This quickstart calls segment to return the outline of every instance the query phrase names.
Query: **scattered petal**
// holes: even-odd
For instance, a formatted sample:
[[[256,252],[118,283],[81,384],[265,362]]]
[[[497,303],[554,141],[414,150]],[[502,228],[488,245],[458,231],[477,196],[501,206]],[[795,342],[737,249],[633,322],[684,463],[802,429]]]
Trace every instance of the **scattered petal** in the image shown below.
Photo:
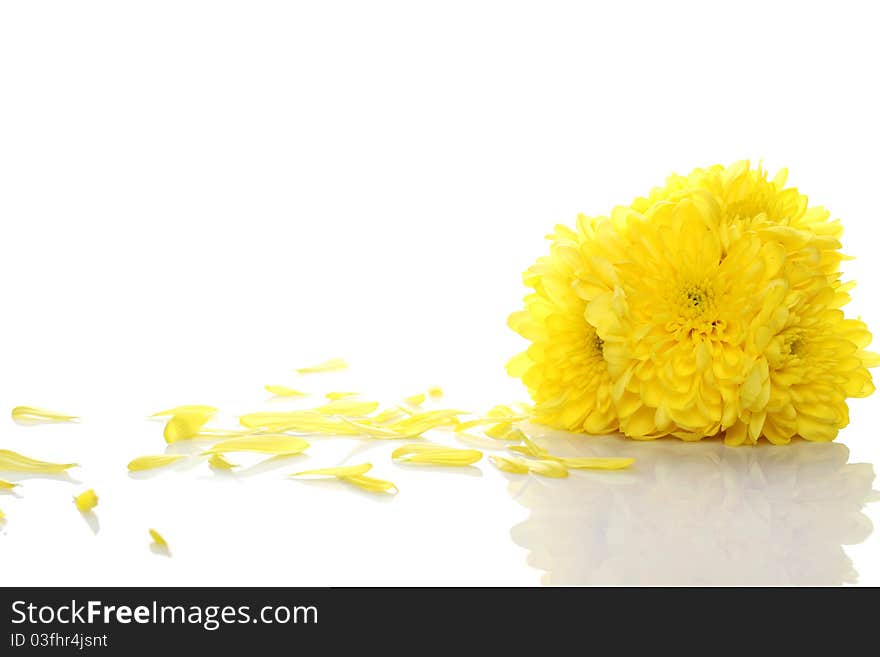
[[[328,477],[335,477],[339,478],[362,475],[371,470],[373,464],[366,463],[357,465],[332,467],[300,471],[289,476],[294,477],[303,477],[307,476]]]
[[[26,406],[18,406],[12,409],[11,415],[14,421],[25,423],[48,422],[67,422],[77,420],[77,417],[39,408]]]
[[[391,423],[388,427],[403,434],[420,434],[429,430],[445,426],[454,426],[457,422],[457,416],[465,414],[465,411],[453,410],[433,410],[413,414],[400,420]]]
[[[58,474],[78,465],[75,463],[54,463],[35,460],[10,450],[0,449],[0,471],[10,471],[45,474]]]
[[[309,442],[301,438],[287,435],[257,435],[251,437],[227,439],[219,442],[209,448],[203,454],[211,454],[235,452],[248,452],[278,455],[293,455],[301,453],[310,446]]]
[[[156,530],[151,528],[148,530],[151,538],[154,543],[160,547],[168,551],[169,547],[167,540]]]
[[[352,484],[370,492],[395,494],[399,491],[395,484],[389,481],[376,478],[364,475],[357,475],[343,478],[342,480]]]
[[[93,489],[90,489],[73,498],[76,507],[80,512],[85,513],[90,511],[98,505],[98,497]]]
[[[196,413],[210,415],[214,415],[219,410],[215,407],[207,405],[181,405],[158,412],[150,416],[154,418],[179,415],[191,413]]]
[[[420,393],[405,398],[404,401],[408,404],[412,406],[421,406],[426,400],[426,396],[424,393]]]
[[[527,474],[529,471],[528,463],[523,459],[498,456],[493,455],[488,458],[502,471],[514,474]]]
[[[299,374],[308,374],[325,372],[336,371],[347,369],[348,365],[344,359],[340,358],[334,358],[313,366],[300,368],[296,370]]]
[[[480,460],[483,455],[479,450],[454,448],[425,442],[427,443],[410,443],[395,450],[392,454],[392,460],[415,464],[453,466],[465,466],[470,465]]]
[[[328,392],[325,397],[330,400],[338,400],[345,399],[358,396],[359,394],[358,392],[344,391],[340,391],[336,392]]]
[[[265,390],[274,395],[281,397],[301,397],[309,394],[283,385],[264,385]]]
[[[613,470],[625,469],[635,462],[635,458],[603,457],[578,457],[574,458],[550,457],[554,460],[556,460],[569,469],[590,469]]]
[[[397,419],[406,414],[404,411],[398,407],[393,407],[384,410],[372,417],[372,422],[376,424],[383,424]]]
[[[363,464],[308,470],[292,474],[291,477],[333,477],[371,492],[396,494],[399,490],[392,482],[364,475],[373,467],[368,463]]]
[[[435,399],[443,397],[443,391],[441,387],[437,386],[432,386],[428,388],[427,392],[430,397]]]
[[[209,458],[208,462],[211,467],[222,470],[230,471],[239,466],[230,462],[220,453],[215,453]]]
[[[149,455],[136,458],[127,464],[128,470],[132,472],[136,472],[154,469],[164,467],[186,458],[186,455],[176,454],[165,454],[161,455]]]
[[[18,484],[7,481],[0,479],[0,490],[11,490],[20,485]]]
[[[558,461],[549,459],[537,459],[533,460],[523,459],[517,459],[512,457],[511,460],[518,460],[527,464],[530,472],[546,477],[557,478],[563,478],[568,477],[568,471],[566,467]]]
[[[215,412],[201,411],[188,411],[173,415],[167,423],[164,430],[164,436],[166,443],[171,444],[196,437],[204,426],[213,416]]]

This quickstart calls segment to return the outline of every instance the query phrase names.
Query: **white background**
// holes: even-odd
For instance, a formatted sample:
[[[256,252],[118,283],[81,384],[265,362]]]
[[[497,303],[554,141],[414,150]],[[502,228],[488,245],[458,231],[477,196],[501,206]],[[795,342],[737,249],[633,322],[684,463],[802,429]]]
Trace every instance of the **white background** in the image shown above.
[[[266,407],[263,383],[289,383],[319,392],[352,386],[389,402],[431,383],[442,384],[455,404],[477,409],[525,398],[502,367],[522,343],[504,324],[523,296],[519,273],[546,249],[542,235],[581,212],[599,215],[662,182],[667,173],[746,158],[792,169],[790,181],[845,221],[846,273],[860,282],[850,312],[880,328],[878,238],[877,16],[868,2],[607,3],[509,2],[5,2],[0,5],[0,383],[0,446],[51,460],[76,460],[75,482],[27,479],[18,496],[0,495],[8,520],[0,533],[0,584],[526,584],[544,582],[837,583],[849,578],[839,545],[869,533],[858,510],[872,486],[869,469],[842,464],[880,461],[876,400],[855,400],[839,447],[739,450],[678,444],[636,445],[613,439],[561,441],[575,452],[632,454],[641,460],[634,473],[586,474],[561,482],[508,482],[486,462],[474,474],[406,469],[390,464],[387,445],[368,446],[377,474],[396,481],[402,493],[384,502],[339,486],[285,481],[287,471],[366,458],[351,442],[316,440],[309,456],[255,476],[220,479],[203,466],[133,481],[124,468],[130,457],[162,450],[161,425],[143,420],[150,412],[179,403],[215,403],[233,424],[235,414]],[[19,427],[7,415],[19,403],[81,414],[79,425]],[[880,584],[880,539],[846,548],[863,583]],[[339,355],[352,361],[350,376],[297,380],[291,369]],[[100,494],[98,534],[75,512],[69,497],[90,486]],[[172,543],[171,559],[150,552],[146,530],[153,525]],[[523,530],[510,530],[538,508],[543,516]]]

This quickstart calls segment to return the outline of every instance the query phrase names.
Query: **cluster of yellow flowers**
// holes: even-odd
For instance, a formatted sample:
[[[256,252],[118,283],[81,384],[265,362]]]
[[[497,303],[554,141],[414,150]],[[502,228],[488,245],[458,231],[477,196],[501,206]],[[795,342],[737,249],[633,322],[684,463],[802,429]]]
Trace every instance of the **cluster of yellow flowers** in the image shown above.
[[[847,397],[865,397],[875,390],[868,368],[880,364],[878,355],[865,350],[872,338],[863,322],[843,316],[853,284],[840,280],[842,226],[823,207],[809,207],[806,196],[786,185],[786,170],[769,179],[764,170],[741,162],[728,167],[716,166],[670,177],[666,185],[604,217],[579,216],[575,228],[556,226],[549,255],[539,259],[523,276],[529,289],[524,309],[511,315],[509,325],[532,344],[508,364],[509,373],[523,380],[535,402],[535,420],[565,430],[595,434],[618,430],[634,440],[672,435],[687,441],[722,435],[728,444],[756,443],[762,436],[774,444],[787,444],[795,435],[814,441],[831,441],[848,422]]]

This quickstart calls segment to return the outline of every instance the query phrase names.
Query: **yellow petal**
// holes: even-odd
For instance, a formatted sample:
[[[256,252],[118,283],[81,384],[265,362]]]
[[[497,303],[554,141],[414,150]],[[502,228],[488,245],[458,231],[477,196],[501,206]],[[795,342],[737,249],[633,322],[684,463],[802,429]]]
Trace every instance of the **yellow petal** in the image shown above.
[[[564,465],[555,460],[543,459],[531,460],[521,459],[528,464],[529,471],[542,476],[554,478],[563,478],[568,477],[568,470]]]
[[[326,415],[362,416],[367,415],[375,411],[379,406],[378,402],[360,401],[351,401],[343,399],[331,401],[324,405],[313,409],[316,412]]]
[[[497,456],[493,455],[488,458],[502,471],[514,474],[527,474],[529,470],[528,464],[522,459]]]
[[[571,458],[557,457],[551,457],[570,469],[591,469],[612,470],[625,469],[635,462],[635,458],[597,457],[575,457]]]
[[[411,432],[406,434],[381,426],[354,421],[347,418],[341,418],[344,422],[354,428],[358,429],[361,434],[374,438],[383,439],[406,439],[418,437],[419,434]]]
[[[4,512],[0,508],[0,523],[4,522],[6,517]]]
[[[453,448],[430,443],[409,443],[395,450],[392,454],[392,460],[407,463],[429,465],[460,466],[470,465],[480,460],[483,455],[479,450]]]
[[[211,415],[216,413],[218,409],[212,406],[204,405],[181,405],[155,413],[151,416],[153,418],[177,415],[181,414],[196,413]]]
[[[403,410],[397,407],[393,407],[384,410],[375,415],[372,419],[373,423],[382,424],[399,418],[405,414]]]
[[[349,391],[334,391],[326,394],[325,397],[330,400],[338,400],[345,399],[358,396],[360,393]]]
[[[74,502],[77,509],[83,513],[88,512],[95,508],[98,504],[98,497],[93,489],[90,489],[74,497]]]
[[[334,358],[313,366],[305,367],[297,369],[296,371],[301,374],[308,374],[344,370],[349,366],[344,359],[338,358]]]
[[[149,455],[136,458],[131,461],[127,466],[129,471],[136,472],[159,468],[167,466],[185,458],[185,455],[177,454],[165,454],[161,455]]]
[[[156,530],[152,528],[148,530],[151,538],[154,543],[160,547],[165,549],[169,549],[168,543],[164,537]]]
[[[464,411],[449,409],[435,410],[416,413],[387,425],[392,429],[405,434],[419,434],[429,430],[445,426],[451,426],[457,424],[457,416],[465,414]]]
[[[550,456],[549,452],[539,446],[530,439],[524,433],[520,432],[519,437],[525,445],[508,447],[510,450],[537,458],[546,458]]]
[[[440,398],[444,395],[442,388],[438,386],[432,386],[427,389],[428,395],[432,398]]]
[[[32,459],[10,450],[0,449],[0,471],[12,471],[29,473],[50,474],[54,474],[61,473],[72,467],[76,467],[79,464],[71,463],[64,464],[47,462]]]
[[[307,393],[282,385],[265,385],[264,389],[270,393],[282,397],[294,397],[307,396]]]
[[[213,412],[197,411],[189,411],[173,415],[167,423],[164,430],[164,436],[166,443],[171,444],[179,441],[193,438],[197,436],[202,428],[213,416]]]
[[[234,469],[237,465],[230,462],[220,453],[212,454],[208,461],[210,466],[217,469],[230,471]]]
[[[290,475],[292,477],[318,476],[319,477],[335,477],[339,478],[363,475],[372,468],[372,464],[366,463],[355,465],[324,468],[301,471]]]
[[[404,398],[404,401],[408,404],[412,406],[419,406],[423,404],[426,400],[426,396],[424,393],[420,393]]]
[[[248,452],[278,455],[292,455],[301,453],[310,446],[309,442],[301,438],[285,435],[258,435],[249,437],[228,439],[218,442],[203,453],[212,454],[234,452]]]
[[[77,417],[39,408],[26,406],[18,406],[12,409],[11,415],[14,420],[18,422],[28,423],[45,422],[66,422],[78,419]]]
[[[352,484],[370,492],[395,494],[399,491],[395,484],[389,481],[371,477],[364,475],[356,475],[342,478],[342,481]]]
[[[19,484],[14,483],[0,479],[0,490],[10,490],[18,486]]]

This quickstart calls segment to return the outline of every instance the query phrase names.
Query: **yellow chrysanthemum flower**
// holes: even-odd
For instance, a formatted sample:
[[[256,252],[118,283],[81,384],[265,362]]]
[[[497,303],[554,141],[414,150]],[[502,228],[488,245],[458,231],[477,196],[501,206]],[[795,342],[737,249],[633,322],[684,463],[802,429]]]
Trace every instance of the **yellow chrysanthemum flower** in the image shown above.
[[[688,441],[723,433],[728,444],[754,443],[762,436],[775,443],[787,443],[795,434],[811,440],[831,440],[848,421],[847,397],[867,396],[875,389],[866,368],[879,364],[877,356],[865,351],[871,337],[863,323],[845,318],[841,309],[848,301],[851,285],[840,281],[840,224],[823,208],[811,208],[798,190],[785,187],[786,171],[769,180],[765,172],[742,162],[727,168],[716,166],[669,178],[666,186],[613,211],[609,218],[579,218],[577,229],[557,228],[550,254],[526,272],[525,283],[536,291],[526,298],[526,310],[511,316],[511,327],[533,342],[528,351],[511,362],[510,373],[522,377],[537,403],[538,420],[557,427],[596,434],[583,419],[602,417],[605,432],[616,423],[629,438],[649,439],[671,434]],[[603,404],[610,390],[614,413]]]
[[[521,377],[535,402],[535,419],[550,426],[576,432],[605,433],[618,429],[611,393],[611,382],[603,355],[603,343],[585,317],[586,302],[574,292],[575,274],[581,267],[580,244],[593,240],[593,226],[584,220],[577,232],[559,225],[554,234],[547,237],[552,240],[550,255],[539,259],[524,275],[524,284],[535,291],[525,298],[525,310],[511,314],[509,326],[532,343],[528,349],[508,363],[508,371],[513,376]]]

